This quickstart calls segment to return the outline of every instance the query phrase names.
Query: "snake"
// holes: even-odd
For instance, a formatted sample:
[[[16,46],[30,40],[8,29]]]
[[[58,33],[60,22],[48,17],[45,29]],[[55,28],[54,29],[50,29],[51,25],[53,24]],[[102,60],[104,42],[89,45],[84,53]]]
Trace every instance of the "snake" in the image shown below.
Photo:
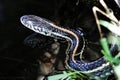
[[[68,42],[68,46],[66,52],[66,57],[65,61],[66,67],[68,70],[78,71],[82,73],[89,74],[91,74],[89,73],[96,75],[94,76],[99,76],[103,77],[103,73],[105,75],[110,75],[112,72],[110,65],[110,63],[105,60],[104,56],[100,57],[100,58],[90,62],[83,61],[81,58],[77,59],[76,56],[80,55],[81,56],[85,49],[86,44],[87,44],[84,37],[84,34],[81,29],[69,29],[59,26],[51,21],[47,19],[34,15],[24,15],[22,16],[21,16],[20,20],[23,25],[33,31],[37,33],[41,34],[45,36],[49,36],[57,39],[64,39]],[[82,47],[79,47],[80,46]]]

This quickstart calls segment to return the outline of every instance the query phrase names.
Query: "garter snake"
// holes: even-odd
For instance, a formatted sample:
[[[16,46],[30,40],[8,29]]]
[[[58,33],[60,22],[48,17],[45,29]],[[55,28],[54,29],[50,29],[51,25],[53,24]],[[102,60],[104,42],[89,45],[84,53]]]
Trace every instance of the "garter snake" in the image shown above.
[[[39,17],[34,15],[25,15],[20,18],[22,24],[26,27],[36,32],[37,33],[47,36],[48,36],[58,39],[56,38],[66,39],[68,42],[68,47],[66,53],[66,58],[65,62],[68,69],[82,72],[83,73],[93,73],[97,76],[99,76],[106,72],[110,72],[110,68],[109,63],[105,61],[104,57],[102,57],[96,60],[91,62],[87,62],[83,61],[80,59],[79,60],[75,58],[75,56],[80,55],[82,55],[83,52],[86,44],[83,34],[83,32],[79,29],[76,30],[72,29],[68,29],[61,27],[58,26],[54,23],[44,18]],[[80,43],[84,43],[80,46],[82,46],[80,52],[77,53],[77,50]]]

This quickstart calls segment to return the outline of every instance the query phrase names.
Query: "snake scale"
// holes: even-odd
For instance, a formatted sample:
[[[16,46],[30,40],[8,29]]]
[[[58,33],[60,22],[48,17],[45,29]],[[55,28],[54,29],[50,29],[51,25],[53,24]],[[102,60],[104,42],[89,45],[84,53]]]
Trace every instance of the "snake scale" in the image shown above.
[[[39,17],[34,15],[25,15],[20,18],[21,23],[26,27],[36,32],[37,33],[47,36],[48,36],[58,39],[58,38],[65,39],[68,41],[68,47],[66,53],[66,58],[65,62],[68,69],[76,71],[80,71],[82,73],[91,73],[97,76],[101,76],[102,75],[103,77],[103,73],[105,75],[110,75],[112,73],[111,68],[109,62],[106,62],[104,58],[105,57],[102,57],[94,61],[90,62],[86,62],[80,59],[79,60],[74,57],[78,55],[82,55],[83,52],[86,44],[86,41],[85,43],[83,32],[79,29],[76,30],[72,29],[68,29],[61,27],[58,26],[54,23],[44,18]],[[82,45],[80,52],[77,52],[77,50],[80,45],[81,47]],[[80,43],[84,43],[81,45],[80,44]]]

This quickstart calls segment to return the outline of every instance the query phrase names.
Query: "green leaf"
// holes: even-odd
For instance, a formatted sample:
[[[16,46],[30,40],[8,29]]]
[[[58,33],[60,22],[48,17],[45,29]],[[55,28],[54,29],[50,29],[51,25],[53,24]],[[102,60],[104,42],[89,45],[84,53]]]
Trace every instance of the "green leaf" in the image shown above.
[[[100,42],[102,47],[105,54],[103,55],[110,57],[111,57],[111,55],[108,45],[106,38],[102,38],[101,40],[100,38]]]
[[[68,79],[66,80],[74,78],[78,78],[78,74],[80,78],[82,78],[84,77],[80,72],[76,71],[72,72],[74,71],[68,71],[70,72],[63,71],[63,73],[54,75],[48,77],[48,80],[61,80]]]
[[[113,66],[114,71],[118,79],[116,80],[120,80],[120,70],[119,72],[120,68],[120,64],[117,66]]]
[[[105,27],[112,32],[118,35],[120,35],[120,27],[112,23],[108,22],[104,20],[99,20],[99,24]]]

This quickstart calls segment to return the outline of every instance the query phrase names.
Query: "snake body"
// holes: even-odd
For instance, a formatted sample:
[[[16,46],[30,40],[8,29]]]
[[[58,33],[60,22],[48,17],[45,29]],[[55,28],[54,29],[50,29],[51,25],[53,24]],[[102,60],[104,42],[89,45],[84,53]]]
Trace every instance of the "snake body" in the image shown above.
[[[74,57],[79,54],[80,55],[82,55],[82,53],[84,50],[86,43],[84,39],[84,37],[82,31],[78,29],[79,30],[66,29],[62,27],[57,26],[57,25],[50,21],[46,19],[33,15],[25,15],[20,18],[22,24],[26,27],[36,32],[37,33],[47,36],[48,36],[59,39],[61,38],[62,39],[66,39],[68,42],[68,47],[66,53],[66,59],[65,63],[66,63],[68,69],[82,72],[83,73],[93,73],[97,76],[99,76],[104,73],[107,72],[109,72],[111,68],[110,69],[109,63],[105,61],[104,57],[102,57],[92,62],[88,62],[82,61],[80,58],[79,60]],[[77,52],[79,46],[82,46],[80,52]],[[79,44],[82,43],[82,45]]]

